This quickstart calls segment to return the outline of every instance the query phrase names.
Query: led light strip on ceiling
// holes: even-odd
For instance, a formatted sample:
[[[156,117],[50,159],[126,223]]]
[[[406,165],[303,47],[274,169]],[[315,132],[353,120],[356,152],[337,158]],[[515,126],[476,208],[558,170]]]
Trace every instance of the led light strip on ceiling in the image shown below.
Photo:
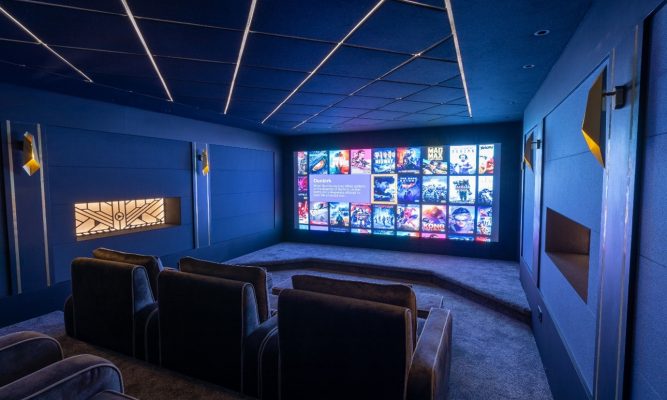
[[[0,11],[3,14],[19,27],[39,44],[45,48],[59,59],[65,63],[83,77],[87,82],[92,83],[92,79],[53,49],[49,45],[44,42],[13,16],[0,5]]]
[[[227,100],[224,111],[225,116],[226,115],[230,104],[235,86],[235,83],[241,63],[247,39],[252,22],[256,6],[257,0],[252,0],[248,17],[241,43],[237,60],[234,71],[233,76],[228,95]]]
[[[453,10],[451,4],[451,0],[445,0],[445,5],[446,7],[451,29],[459,68],[467,104],[468,112],[469,117],[472,117],[472,111],[470,99],[467,84],[461,53],[458,37],[453,14]]]
[[[322,60],[306,77],[272,112],[260,122],[263,124],[272,116],[292,97],[310,80],[344,43],[347,39],[369,19],[386,0],[381,0],[346,34],[342,40],[337,43],[334,47]]]
[[[153,67],[161,82],[169,101],[172,102],[174,101],[172,96],[162,75],[145,40],[137,24],[134,16],[130,9],[128,4],[126,0],[120,0],[131,23]]]

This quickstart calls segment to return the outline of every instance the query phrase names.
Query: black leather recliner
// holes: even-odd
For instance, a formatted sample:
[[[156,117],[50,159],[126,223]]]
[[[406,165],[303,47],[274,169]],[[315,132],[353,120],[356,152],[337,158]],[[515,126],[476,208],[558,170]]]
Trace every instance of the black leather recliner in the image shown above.
[[[55,339],[37,332],[25,331],[11,334],[0,337],[0,399],[7,399],[79,399],[134,399],[123,394],[123,384],[120,371],[109,361],[93,355],[78,355],[64,359],[60,345]]]
[[[157,305],[151,292],[148,275],[144,267],[130,264],[89,258],[76,258],[72,263],[71,271],[72,277],[72,294],[65,303],[65,326],[69,336],[141,359],[146,359],[146,347],[155,342],[158,338],[146,337],[150,332],[147,328],[147,321],[156,313]]]
[[[263,341],[258,335],[264,335],[267,327],[276,325],[275,318],[268,320],[261,330],[255,293],[251,284],[244,282],[171,270],[166,270],[160,273],[158,280],[159,362],[161,366],[241,392],[244,386],[244,380],[257,380],[257,365],[244,365],[246,360],[250,360],[248,364],[254,363],[252,357],[247,357],[245,353],[256,354],[254,347]]]
[[[415,347],[413,340],[414,331],[412,313],[409,308],[385,303],[302,290],[286,289],[279,295],[279,313],[278,330],[266,343],[260,387],[261,398],[289,400],[308,399],[352,399],[441,400],[446,398],[447,393],[451,355],[451,340],[452,318],[449,310],[432,308]],[[278,373],[270,366],[279,361]]]

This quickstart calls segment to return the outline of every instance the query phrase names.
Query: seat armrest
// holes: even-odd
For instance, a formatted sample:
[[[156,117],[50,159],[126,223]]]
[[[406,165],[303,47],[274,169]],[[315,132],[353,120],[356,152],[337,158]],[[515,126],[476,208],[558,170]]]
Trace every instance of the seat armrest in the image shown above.
[[[408,376],[407,400],[446,400],[448,390],[451,358],[452,324],[451,310],[432,308],[430,312],[416,346]]]
[[[247,395],[255,397],[259,397],[259,377],[262,359],[267,342],[273,332],[276,332],[278,328],[277,317],[272,317],[261,324],[250,335],[245,338],[243,358],[243,385],[242,392]]]
[[[135,357],[142,360],[149,361],[149,354],[151,358],[157,353],[158,339],[158,329],[156,324],[158,311],[158,303],[150,303],[134,314],[135,333]]]
[[[75,337],[74,327],[73,310],[73,299],[72,295],[69,295],[65,302],[64,307],[64,322],[65,326],[66,334],[71,337]]]
[[[105,359],[95,356],[86,354],[70,357],[50,365],[0,388],[0,399],[19,399],[30,398],[31,400],[65,398],[87,399],[102,391],[109,390],[123,393],[123,386],[121,374],[115,365]]]
[[[37,332],[29,331],[24,331],[10,334],[0,337],[0,385],[1,387],[56,362],[62,360],[63,356],[62,350],[59,343],[52,337]]]
[[[134,397],[128,396],[128,395],[109,390],[105,390],[105,391],[99,393],[90,399],[91,400],[138,400]]]
[[[177,267],[163,267],[163,271],[164,270],[179,271],[179,268]]]

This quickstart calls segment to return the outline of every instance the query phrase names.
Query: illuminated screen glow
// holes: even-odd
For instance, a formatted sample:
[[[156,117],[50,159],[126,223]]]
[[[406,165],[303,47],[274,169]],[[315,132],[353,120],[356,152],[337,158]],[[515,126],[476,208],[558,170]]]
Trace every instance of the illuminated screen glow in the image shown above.
[[[298,151],[294,153],[295,171],[295,200],[296,204],[295,227],[301,230],[411,237],[484,242],[498,241],[498,197],[500,165],[500,144],[472,144],[445,146],[366,148]]]

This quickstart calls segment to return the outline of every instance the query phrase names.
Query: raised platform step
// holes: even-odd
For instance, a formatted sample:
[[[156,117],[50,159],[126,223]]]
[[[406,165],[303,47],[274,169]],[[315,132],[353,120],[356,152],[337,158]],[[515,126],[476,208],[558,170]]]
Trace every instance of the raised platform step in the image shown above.
[[[301,269],[312,268],[334,272],[345,272],[361,275],[382,277],[433,284],[459,294],[478,303],[527,323],[530,323],[530,309],[519,279],[519,267],[517,263],[506,261],[469,258],[440,255],[323,245],[319,245],[287,242],[265,248],[227,261],[232,263],[265,266],[268,270]]]

